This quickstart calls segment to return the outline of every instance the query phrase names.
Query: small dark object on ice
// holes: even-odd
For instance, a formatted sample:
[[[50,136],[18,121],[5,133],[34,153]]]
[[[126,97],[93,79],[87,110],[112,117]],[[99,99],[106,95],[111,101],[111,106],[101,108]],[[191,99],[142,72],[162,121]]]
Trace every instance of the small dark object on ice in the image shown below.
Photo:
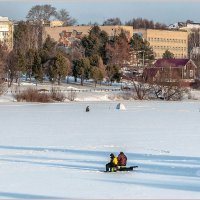
[[[138,166],[134,166],[126,167],[122,166],[124,167],[118,167],[120,166],[111,168],[111,170],[109,171],[103,171],[106,172],[117,172],[120,171],[118,172],[123,171],[132,171],[136,168],[138,168]]]
[[[86,107],[86,112],[89,112],[90,110],[89,106]]]
[[[129,167],[121,167],[118,169],[116,170],[119,171],[133,171],[134,168],[138,168],[138,166],[131,166]]]

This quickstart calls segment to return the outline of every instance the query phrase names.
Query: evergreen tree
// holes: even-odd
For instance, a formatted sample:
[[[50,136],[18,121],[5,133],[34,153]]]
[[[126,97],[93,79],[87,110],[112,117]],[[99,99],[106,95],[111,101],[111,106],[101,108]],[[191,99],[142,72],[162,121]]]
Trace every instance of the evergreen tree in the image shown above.
[[[102,57],[105,64],[106,60],[106,53],[105,49],[107,41],[108,41],[108,34],[104,31],[100,31],[102,30],[98,27],[100,26],[94,26],[90,31],[88,36],[83,37],[81,41],[81,45],[84,47],[85,51],[85,56],[87,57],[91,57],[91,56],[96,54]]]
[[[45,63],[46,62],[54,57],[55,57],[56,53],[56,42],[52,40],[52,38],[48,35],[43,45],[42,49],[39,50],[39,52],[41,59],[42,63]]]
[[[82,86],[85,79],[89,79],[91,76],[91,69],[90,62],[89,58],[85,57],[86,58],[81,58],[81,59],[74,62],[73,71],[74,76],[76,77],[80,77],[81,80],[81,84]]]
[[[32,70],[33,64],[36,51],[37,50],[31,49],[30,49],[26,52],[25,56],[26,62],[26,79],[28,76],[31,80]]]
[[[36,79],[36,84],[38,81],[42,81],[43,79],[43,71],[42,66],[41,59],[38,52],[36,52],[34,58],[32,69],[32,73],[35,79]]]
[[[94,55],[89,58],[90,60],[90,64],[92,69],[91,70],[91,77],[93,78],[95,83],[95,88],[98,81],[101,83],[101,80],[102,82],[104,78],[106,73],[105,70],[105,66],[104,66],[102,58],[98,55]]]
[[[58,83],[60,86],[61,80],[61,79],[65,78],[68,74],[69,70],[69,63],[68,59],[67,59],[60,53],[58,53],[56,57],[55,65],[56,69]]]
[[[115,81],[120,82],[121,77],[121,73],[120,72],[119,67],[118,67],[114,65],[107,65],[106,69],[108,80],[111,84]]]
[[[130,42],[130,46],[131,48],[135,53],[138,61],[139,60],[143,65],[150,64],[155,60],[155,59],[153,50],[148,41],[144,40],[139,34],[134,34]]]
[[[162,58],[163,57],[165,59],[170,59],[174,58],[174,54],[168,50],[166,50],[163,54]]]

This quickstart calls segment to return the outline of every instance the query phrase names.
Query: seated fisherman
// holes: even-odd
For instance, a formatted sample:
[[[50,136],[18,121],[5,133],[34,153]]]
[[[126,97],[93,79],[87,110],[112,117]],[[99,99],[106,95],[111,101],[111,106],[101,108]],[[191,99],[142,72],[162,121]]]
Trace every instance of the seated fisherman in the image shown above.
[[[113,168],[117,168],[118,164],[118,160],[116,156],[112,153],[110,155],[110,162],[106,164],[106,172],[112,171]]]
[[[125,167],[127,163],[127,159],[126,155],[122,152],[121,151],[117,158],[118,160],[118,164],[119,168],[120,166]]]

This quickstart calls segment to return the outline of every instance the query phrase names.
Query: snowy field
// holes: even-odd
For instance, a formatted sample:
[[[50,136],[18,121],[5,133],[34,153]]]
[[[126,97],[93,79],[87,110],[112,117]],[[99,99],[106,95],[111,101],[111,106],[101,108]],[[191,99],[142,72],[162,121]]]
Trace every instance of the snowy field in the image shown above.
[[[143,199],[147,198],[172,199],[200,199],[200,102],[166,102],[132,101],[134,102],[124,102],[127,111],[119,111],[115,109],[117,102],[108,102],[49,104],[0,103],[0,183],[0,198],[31,199],[50,199],[61,198],[80,199]],[[103,173],[104,167],[108,161],[110,152],[117,153],[124,150],[128,157],[128,165],[136,165],[140,167],[133,172]],[[84,108],[89,104],[92,112],[86,113]]]

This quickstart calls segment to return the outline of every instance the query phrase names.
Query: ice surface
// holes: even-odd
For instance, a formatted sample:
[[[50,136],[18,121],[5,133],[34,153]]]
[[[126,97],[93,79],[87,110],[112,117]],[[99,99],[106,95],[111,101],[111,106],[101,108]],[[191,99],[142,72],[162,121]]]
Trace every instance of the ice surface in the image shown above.
[[[33,199],[53,198],[118,199],[158,198],[160,199],[173,198],[183,199],[200,198],[200,147],[199,143],[200,139],[200,106],[199,102],[164,102],[142,101],[135,101],[131,102],[123,102],[127,110],[123,111],[116,110],[117,102],[87,102],[56,104],[41,104],[7,103],[0,104],[0,178],[0,198]],[[103,173],[104,167],[108,161],[110,152],[117,153],[124,150],[128,157],[128,165],[137,165],[140,167],[133,172]],[[91,111],[86,114],[85,109],[89,104]]]

